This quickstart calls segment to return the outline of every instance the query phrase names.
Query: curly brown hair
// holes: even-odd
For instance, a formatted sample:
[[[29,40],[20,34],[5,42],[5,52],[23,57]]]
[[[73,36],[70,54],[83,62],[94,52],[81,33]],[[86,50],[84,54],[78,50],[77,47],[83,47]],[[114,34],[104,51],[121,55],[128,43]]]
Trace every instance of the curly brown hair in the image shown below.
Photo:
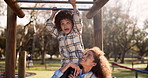
[[[97,65],[92,68],[91,70],[95,75],[96,77],[101,78],[112,78],[110,65],[108,61],[104,55],[104,52],[102,51],[97,47],[92,47],[94,48],[88,49],[84,52],[91,51],[92,51],[94,56],[94,61]]]
[[[72,27],[74,24],[73,19],[73,15],[72,11],[68,10],[61,10],[55,17],[55,21],[54,22],[56,27],[58,31],[62,31],[60,21],[64,19],[69,19],[72,23]]]

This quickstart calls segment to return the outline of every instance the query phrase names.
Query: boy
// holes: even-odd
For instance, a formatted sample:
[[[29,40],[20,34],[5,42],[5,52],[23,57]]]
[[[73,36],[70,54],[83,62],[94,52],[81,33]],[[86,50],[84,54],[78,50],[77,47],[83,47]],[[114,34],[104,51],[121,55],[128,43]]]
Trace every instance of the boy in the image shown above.
[[[62,66],[63,66],[68,63],[71,62],[76,63],[74,64],[78,64],[79,60],[80,59],[82,58],[84,46],[83,47],[82,36],[82,26],[81,21],[79,17],[79,13],[76,6],[76,1],[74,0],[69,0],[71,5],[73,6],[74,11],[72,12],[68,10],[62,10],[56,15],[57,12],[54,10],[53,9],[51,17],[47,20],[47,22],[46,27],[52,35],[56,36],[58,38],[59,44],[59,51],[61,55],[62,59],[61,62],[62,60]],[[54,25],[52,21],[53,21],[54,16],[55,18],[54,24],[55,23]],[[70,69],[68,70],[67,71],[67,72],[71,72],[71,69]]]

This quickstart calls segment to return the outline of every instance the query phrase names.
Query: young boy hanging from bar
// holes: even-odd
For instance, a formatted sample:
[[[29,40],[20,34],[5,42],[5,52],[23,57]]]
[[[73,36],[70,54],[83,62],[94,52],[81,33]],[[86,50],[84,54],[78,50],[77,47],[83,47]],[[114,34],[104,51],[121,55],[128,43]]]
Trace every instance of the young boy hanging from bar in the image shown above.
[[[82,26],[83,28],[79,14],[79,12],[76,5],[76,0],[69,0],[69,1],[73,8],[73,11],[67,10],[62,10],[58,12],[56,10],[52,10],[52,12],[51,17],[47,20],[46,24],[46,28],[47,28],[49,32],[57,38],[59,42],[59,51],[62,58],[61,60],[62,62],[62,66],[63,66],[68,63],[71,62],[72,62],[78,65],[79,60],[82,58],[84,48],[82,40]],[[74,69],[70,68],[66,71],[68,72],[64,72],[64,75],[60,78],[67,78],[69,74],[73,73],[74,71]],[[54,18],[54,23],[53,21]]]

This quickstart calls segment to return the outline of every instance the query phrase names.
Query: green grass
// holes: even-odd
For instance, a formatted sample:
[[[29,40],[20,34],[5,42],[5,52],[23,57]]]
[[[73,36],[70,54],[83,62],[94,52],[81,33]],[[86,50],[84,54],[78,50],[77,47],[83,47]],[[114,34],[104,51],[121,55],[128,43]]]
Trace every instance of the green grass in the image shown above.
[[[112,75],[118,78],[136,78],[136,72],[134,71],[127,70],[123,69],[119,70],[118,68],[118,71],[113,71]],[[139,72],[138,74],[138,78],[148,78],[148,74],[144,74]]]
[[[122,68],[115,66],[114,70],[112,71],[112,75],[118,78],[136,78],[136,71],[130,71],[132,70]],[[138,72],[138,78],[148,78],[148,74],[143,74],[145,73]],[[145,68],[142,68],[146,66],[146,64],[139,64],[134,67],[136,67],[143,70]],[[123,64],[119,64],[125,66],[129,67],[132,65],[124,64],[126,65]]]
[[[54,72],[55,71],[28,71],[26,72],[31,72],[36,73],[36,75],[28,77],[25,78],[51,78]]]
[[[61,66],[61,64],[60,59],[47,60],[46,58],[46,65],[42,65],[40,64],[41,62],[42,61],[38,60],[33,61],[34,64],[35,65],[29,68],[26,67],[26,72],[31,72],[36,73],[36,75],[28,77],[25,78],[49,78],[53,75],[54,71],[60,68]],[[121,78],[136,78],[135,75],[135,71],[130,71],[132,70],[122,68],[115,66],[114,71],[113,69],[112,74],[114,77]],[[134,68],[144,70],[144,68],[148,65],[145,63],[146,64],[134,63]],[[148,78],[148,74],[145,74],[138,72],[138,78]],[[128,61],[129,62],[125,62],[125,64],[119,64],[121,65],[132,68],[132,63]],[[0,60],[0,66],[3,67],[4,67],[5,63],[4,60]],[[114,62],[112,60],[112,58],[110,62]],[[128,60],[130,59],[125,59]],[[111,67],[112,69],[112,66]]]

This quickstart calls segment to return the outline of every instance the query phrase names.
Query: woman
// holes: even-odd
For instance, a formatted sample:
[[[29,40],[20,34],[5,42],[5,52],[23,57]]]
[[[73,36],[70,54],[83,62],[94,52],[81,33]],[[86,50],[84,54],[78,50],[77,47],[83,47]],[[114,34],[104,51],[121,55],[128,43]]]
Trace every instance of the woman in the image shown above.
[[[67,64],[63,67],[56,71],[52,77],[53,78],[60,78],[66,70],[70,67],[74,69],[75,69],[74,74],[70,74],[69,77],[70,78],[112,78],[111,73],[111,71],[109,63],[105,57],[104,55],[104,51],[103,53],[98,47],[94,47],[90,49],[87,49],[84,51],[85,53],[80,61],[81,62],[79,62],[82,67],[81,71],[78,65],[77,67],[77,65],[73,63],[69,63]]]

